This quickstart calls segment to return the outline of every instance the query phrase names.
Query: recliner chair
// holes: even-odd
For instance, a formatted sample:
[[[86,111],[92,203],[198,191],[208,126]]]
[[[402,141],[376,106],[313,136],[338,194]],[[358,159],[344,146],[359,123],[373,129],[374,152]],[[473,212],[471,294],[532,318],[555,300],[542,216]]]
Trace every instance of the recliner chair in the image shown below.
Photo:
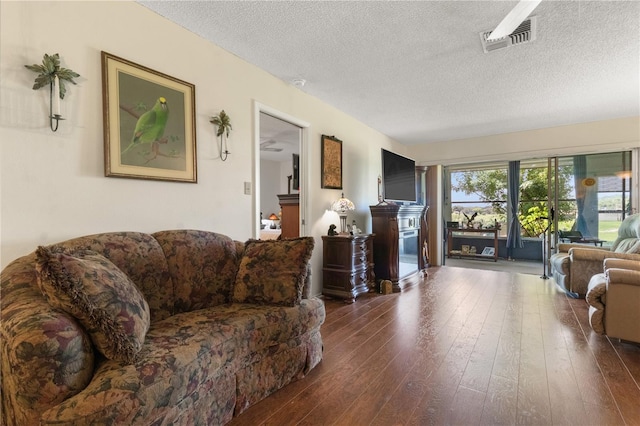
[[[617,259],[604,259],[604,273],[594,275],[589,282],[586,300],[589,305],[589,319],[591,327],[595,332],[623,340],[640,343],[640,261]]]
[[[592,276],[602,272],[604,258],[616,258],[640,261],[640,214],[635,214],[628,217],[622,222],[618,231],[618,236],[610,249],[583,244],[558,244],[558,252],[550,256],[550,270],[556,284],[566,291],[569,296],[576,298],[584,298],[586,294],[588,285]]]

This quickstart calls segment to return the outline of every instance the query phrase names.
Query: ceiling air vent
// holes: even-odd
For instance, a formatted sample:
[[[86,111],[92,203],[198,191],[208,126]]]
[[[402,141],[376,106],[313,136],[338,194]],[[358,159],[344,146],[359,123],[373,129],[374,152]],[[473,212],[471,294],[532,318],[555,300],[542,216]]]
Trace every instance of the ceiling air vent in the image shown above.
[[[487,53],[497,50],[517,45],[534,41],[536,38],[536,15],[528,18],[524,21],[509,35],[500,39],[490,42],[486,40],[490,35],[492,31],[484,31],[479,34],[484,52]]]

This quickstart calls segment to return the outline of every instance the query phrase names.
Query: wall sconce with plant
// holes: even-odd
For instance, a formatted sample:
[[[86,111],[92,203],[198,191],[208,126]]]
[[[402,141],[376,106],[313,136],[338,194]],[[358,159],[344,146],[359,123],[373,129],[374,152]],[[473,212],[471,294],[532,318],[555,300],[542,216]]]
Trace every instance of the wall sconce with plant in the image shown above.
[[[223,109],[217,116],[213,116],[209,121],[217,127],[216,135],[219,139],[219,155],[222,161],[226,161],[229,153],[227,145],[227,141],[230,132],[232,128],[229,115],[227,115]]]
[[[42,64],[25,65],[26,69],[39,73],[35,80],[33,90],[37,90],[48,85],[50,89],[49,117],[51,130],[55,132],[58,128],[59,121],[64,120],[60,113],[60,100],[63,99],[66,93],[65,81],[69,82],[75,85],[77,83],[73,79],[79,77],[79,74],[69,69],[60,67],[60,61],[59,54],[50,55],[45,53]]]

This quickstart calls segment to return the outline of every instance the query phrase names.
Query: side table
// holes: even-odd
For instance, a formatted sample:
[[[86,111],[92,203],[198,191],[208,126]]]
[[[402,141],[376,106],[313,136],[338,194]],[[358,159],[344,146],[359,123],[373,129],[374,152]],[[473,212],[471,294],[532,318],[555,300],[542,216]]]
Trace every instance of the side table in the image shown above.
[[[344,298],[348,302],[353,302],[359,294],[366,293],[375,286],[375,280],[373,258],[373,244],[374,234],[366,234],[364,235],[349,235],[323,236],[323,294],[332,297]]]

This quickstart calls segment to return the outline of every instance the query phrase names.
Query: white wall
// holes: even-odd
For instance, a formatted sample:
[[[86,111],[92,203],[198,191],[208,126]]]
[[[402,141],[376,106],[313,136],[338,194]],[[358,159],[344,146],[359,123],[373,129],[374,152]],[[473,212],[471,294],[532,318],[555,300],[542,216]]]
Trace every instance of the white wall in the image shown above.
[[[617,119],[518,132],[436,143],[410,147],[409,154],[421,165],[446,165],[488,161],[511,160],[519,160],[576,154],[583,154],[627,150],[640,147],[640,117],[630,117]]]
[[[357,217],[368,218],[368,206],[377,202],[376,178],[380,171],[379,151],[381,146],[401,152],[405,148],[352,118],[232,55],[133,2],[0,2],[0,192],[0,263],[2,268],[15,258],[33,251],[37,246],[91,233],[128,230],[148,232],[179,228],[193,228],[220,232],[239,240],[253,237],[252,195],[244,195],[243,181],[252,181],[253,143],[255,134],[253,108],[256,101],[312,124],[309,130],[310,162],[303,171],[309,187],[307,227],[317,239],[312,261],[314,293],[321,290],[321,235],[325,234],[329,224],[338,221],[327,210],[331,202],[340,196],[340,190],[320,189],[320,136],[325,133],[343,139],[344,191],[357,205]],[[191,83],[196,87],[196,125],[198,168],[198,184],[192,184],[104,177],[102,97],[100,55],[102,50]],[[41,63],[44,53],[59,53],[64,66],[81,74],[62,102],[62,113],[65,118],[56,134],[47,127],[48,93],[45,89],[33,91],[32,87],[36,74],[24,68],[25,64]],[[234,129],[229,140],[230,155],[225,163],[217,159],[214,129],[208,119],[223,109],[230,115]]]

